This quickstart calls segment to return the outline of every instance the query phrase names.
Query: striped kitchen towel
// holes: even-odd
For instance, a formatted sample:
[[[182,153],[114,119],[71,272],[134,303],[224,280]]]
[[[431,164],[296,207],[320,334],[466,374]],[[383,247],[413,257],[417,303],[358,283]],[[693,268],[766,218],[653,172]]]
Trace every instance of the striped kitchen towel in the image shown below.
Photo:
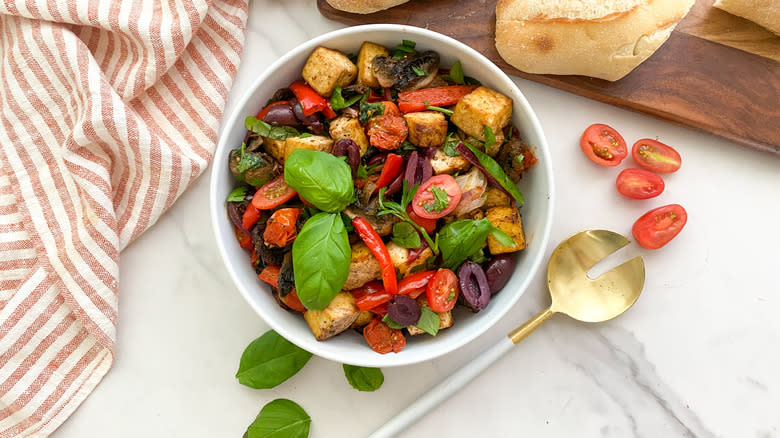
[[[0,3],[0,437],[46,437],[60,425],[92,391],[111,366],[116,335],[119,252],[151,225],[207,167],[214,151],[220,117],[239,62],[247,13],[247,0],[5,0]]]

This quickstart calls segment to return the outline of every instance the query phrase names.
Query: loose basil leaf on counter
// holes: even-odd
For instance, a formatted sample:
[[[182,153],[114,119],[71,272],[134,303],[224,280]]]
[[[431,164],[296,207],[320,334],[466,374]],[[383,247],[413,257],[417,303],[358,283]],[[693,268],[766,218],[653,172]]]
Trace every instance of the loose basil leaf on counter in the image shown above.
[[[517,201],[519,205],[523,205],[524,203],[523,197],[515,184],[505,173],[499,164],[492,158],[480,150],[467,143],[463,143],[476,157],[479,162],[484,168],[501,186],[505,190]]]
[[[260,136],[270,138],[274,140],[284,140],[289,137],[295,137],[300,135],[299,131],[292,127],[288,126],[273,126],[253,116],[248,116],[245,120],[245,127],[249,130],[260,135]]]
[[[486,218],[478,220],[467,219],[463,220],[458,220],[444,226],[438,233],[439,239],[438,245],[442,255],[442,266],[454,270],[464,261],[482,247],[488,235],[494,228]]]
[[[285,161],[284,168],[284,178],[287,184],[299,193],[302,197],[322,211],[334,213],[341,211],[352,202],[354,189],[350,166],[341,159],[325,152],[305,149],[297,149],[291,153]]]
[[[247,192],[248,186],[239,186],[232,190],[225,201],[230,202],[241,202],[245,200]]]
[[[292,245],[293,271],[295,275],[295,285],[300,301],[307,309],[320,310],[326,307],[339,292],[345,283],[348,276],[351,257],[351,251],[348,235],[340,214],[336,213],[318,213],[307,220]]]
[[[386,325],[392,329],[400,329],[398,330],[405,328],[405,326],[399,324],[392,320],[388,314],[384,314],[386,315],[382,318],[382,320]]]
[[[393,225],[393,232],[392,241],[405,248],[412,249],[420,248],[421,244],[421,240],[419,235],[412,225],[406,222],[399,222]]]
[[[246,438],[305,438],[309,436],[309,432],[311,421],[310,417],[301,406],[291,400],[285,399],[277,399],[270,402],[263,407],[257,417],[249,426],[244,436]]]
[[[436,336],[439,330],[440,324],[440,316],[429,308],[422,306],[421,309],[421,315],[419,320],[415,326],[420,329],[433,336]]]
[[[363,367],[343,364],[343,368],[345,376],[350,385],[358,391],[371,392],[375,391],[381,387],[384,381],[384,377],[382,371],[378,368]]]
[[[270,388],[277,386],[297,373],[311,358],[312,354],[288,341],[273,330],[270,330],[250,343],[242,354],[239,367],[236,376],[241,384],[257,389]]]

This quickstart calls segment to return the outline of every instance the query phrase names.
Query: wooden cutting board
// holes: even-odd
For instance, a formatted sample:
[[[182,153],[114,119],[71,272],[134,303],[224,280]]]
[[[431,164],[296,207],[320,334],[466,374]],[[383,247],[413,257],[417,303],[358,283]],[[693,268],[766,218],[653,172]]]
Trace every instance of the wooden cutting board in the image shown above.
[[[519,72],[501,59],[494,45],[496,0],[415,0],[388,10],[366,15],[351,14],[336,10],[324,0],[318,0],[319,11],[327,18],[351,25],[375,23],[395,23],[427,28],[453,37],[471,46],[492,60],[507,73],[535,81],[617,106],[639,112],[728,139],[741,145],[780,156],[780,37],[750,22],[712,7],[713,0],[699,0],[669,39],[656,53],[627,76],[616,82],[578,76],[535,75]]]

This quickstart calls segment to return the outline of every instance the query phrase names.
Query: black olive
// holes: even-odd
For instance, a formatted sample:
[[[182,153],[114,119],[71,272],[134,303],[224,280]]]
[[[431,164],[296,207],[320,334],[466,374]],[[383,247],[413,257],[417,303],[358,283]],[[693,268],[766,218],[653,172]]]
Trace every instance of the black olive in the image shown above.
[[[509,280],[513,271],[515,263],[513,258],[508,255],[499,255],[489,262],[485,271],[487,281],[491,294],[495,294],[504,287]]]
[[[421,315],[421,310],[419,305],[411,298],[405,295],[394,295],[388,304],[387,313],[390,319],[396,323],[404,326],[417,324]]]
[[[491,295],[485,273],[479,264],[468,261],[462,264],[458,272],[459,282],[462,299],[465,305],[475,312],[486,308],[489,303]]]
[[[351,139],[340,139],[334,144],[333,155],[338,156],[347,156],[349,165],[354,177],[360,163],[360,147]]]
[[[262,120],[267,123],[274,126],[291,126],[295,127],[300,125],[300,122],[288,102],[284,104],[280,104],[274,105],[269,108],[267,113]]]

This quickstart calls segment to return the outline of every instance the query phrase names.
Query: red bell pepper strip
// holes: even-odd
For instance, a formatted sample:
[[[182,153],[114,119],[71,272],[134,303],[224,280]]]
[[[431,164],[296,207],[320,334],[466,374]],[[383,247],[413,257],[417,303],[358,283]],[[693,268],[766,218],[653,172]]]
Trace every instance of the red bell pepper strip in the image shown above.
[[[259,120],[263,120],[263,119],[268,113],[271,107],[278,105],[285,105],[290,103],[287,101],[278,101],[270,104],[263,108],[255,117]]]
[[[398,285],[399,289],[398,293],[404,295],[408,295],[415,300],[420,295],[425,292],[427,285],[436,273],[436,271],[424,271],[413,274],[402,279]]]
[[[376,307],[382,304],[389,302],[393,295],[389,293],[384,291],[380,291],[375,293],[366,295],[360,298],[356,299],[355,303],[359,310],[363,311],[366,310],[372,310]]]
[[[382,283],[378,281],[371,281],[358,288],[351,290],[352,295],[357,299],[367,295],[372,294],[378,292],[384,292],[384,289]]]
[[[379,262],[382,272],[382,281],[386,292],[392,295],[397,294],[398,288],[395,267],[393,264],[388,251],[384,243],[381,238],[366,220],[358,216],[352,220],[353,227],[357,233],[366,244],[374,256]]]
[[[298,100],[305,116],[310,116],[315,113],[321,111],[328,118],[335,118],[336,114],[326,99],[320,95],[309,85],[302,81],[294,81],[289,87]]]
[[[388,303],[382,303],[384,304],[377,305],[377,306],[370,309],[369,310],[373,313],[380,316],[380,317],[384,317],[387,313]]]
[[[261,214],[260,210],[250,203],[247,207],[242,217],[242,227],[245,231],[249,231],[255,224],[259,219]]]
[[[375,191],[376,193],[381,188],[388,186],[401,172],[401,167],[403,163],[403,156],[392,154],[388,154],[377,183],[377,187]]]
[[[252,240],[250,234],[243,230],[235,226],[234,227],[234,233],[242,249],[253,250],[253,245]]]
[[[280,272],[280,267],[273,265],[267,265],[258,275],[258,279],[262,280],[275,288],[278,288],[278,279]]]
[[[461,98],[470,93],[478,87],[477,85],[453,85],[447,86],[423,89],[400,93],[398,96],[398,106],[403,113],[425,111],[428,105],[440,107],[455,105]]]

